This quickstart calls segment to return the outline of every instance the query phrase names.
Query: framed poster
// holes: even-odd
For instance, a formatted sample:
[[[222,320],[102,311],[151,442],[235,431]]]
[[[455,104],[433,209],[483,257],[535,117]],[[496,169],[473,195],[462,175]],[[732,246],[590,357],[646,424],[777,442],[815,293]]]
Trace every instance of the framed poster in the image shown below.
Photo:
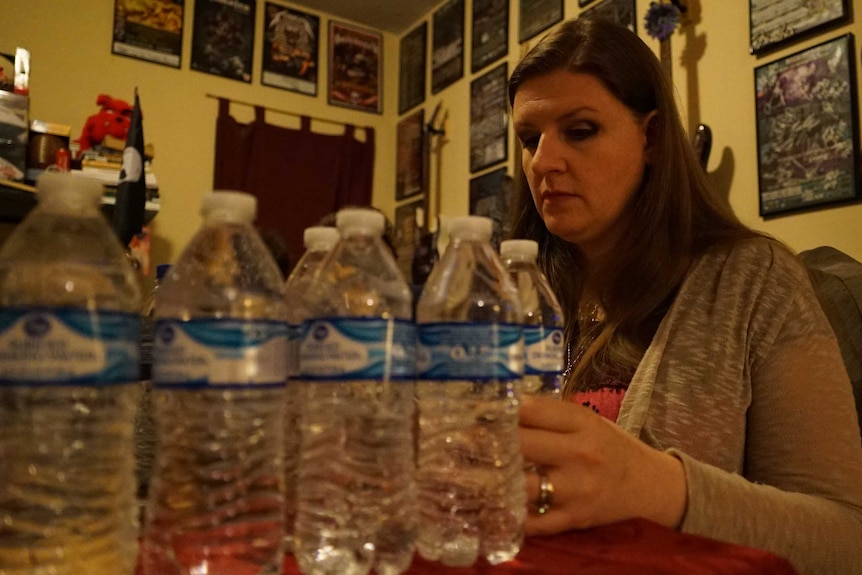
[[[329,104],[378,114],[382,113],[382,76],[383,68],[382,37],[380,33],[346,24],[330,21],[329,26],[329,54],[328,99]]]
[[[465,8],[464,0],[450,0],[433,13],[432,43],[432,94],[436,94],[462,77],[464,72],[464,50]]]
[[[848,34],[755,68],[759,196],[761,217],[830,203],[851,200],[859,197],[856,159],[858,154],[857,105],[853,35]]]
[[[196,0],[194,10],[194,17],[191,62],[191,69],[198,71],[248,83],[252,80],[252,63],[254,40],[255,8],[256,4],[255,0],[233,0],[228,3],[217,0]]]
[[[511,228],[511,221],[510,214],[512,199],[512,178],[506,174],[506,168],[501,168],[471,179],[469,189],[469,214],[488,217],[494,221],[494,229],[492,240],[495,250],[499,250],[500,242],[510,234]]]
[[[420,193],[424,191],[423,133],[424,123],[424,110],[420,109],[398,122],[397,133],[396,192],[396,202]]]
[[[564,15],[564,4],[563,0],[519,0],[519,41],[524,42],[561,21]]]
[[[318,72],[319,35],[320,22],[319,17],[266,1],[263,21],[265,42],[263,43],[261,84],[268,86],[280,88],[312,96],[317,96]]]
[[[587,16],[595,18],[599,18],[613,22],[626,27],[633,32],[637,33],[636,24],[636,4],[635,0],[602,0],[599,3],[581,12],[580,17]]]
[[[800,0],[749,0],[750,10],[750,53],[759,55],[786,45],[802,38],[849,21],[850,11],[848,0],[819,0],[815,2]]]
[[[397,207],[395,209],[394,237],[393,242],[395,247],[397,264],[406,281],[410,282],[412,277],[412,262],[418,235],[419,224],[424,217],[423,208],[423,200],[419,199]]]
[[[423,22],[402,38],[400,43],[399,62],[399,115],[415,106],[424,102],[426,87],[427,22]]]
[[[509,19],[509,0],[473,0],[472,11],[471,73],[475,73],[508,53]]]
[[[184,0],[115,0],[113,30],[112,53],[144,60],[177,68],[181,66],[182,42],[184,22]]]
[[[504,62],[484,75],[472,81],[470,89],[470,172],[474,173],[484,168],[507,159],[507,135],[508,119],[506,93],[507,79],[507,64]]]

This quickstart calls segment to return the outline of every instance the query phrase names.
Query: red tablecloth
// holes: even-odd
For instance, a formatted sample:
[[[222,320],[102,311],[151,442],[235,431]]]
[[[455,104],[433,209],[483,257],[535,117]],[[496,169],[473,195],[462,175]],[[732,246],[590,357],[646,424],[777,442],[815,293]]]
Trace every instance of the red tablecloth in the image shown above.
[[[788,561],[771,553],[677,532],[648,521],[638,519],[607,526],[553,536],[529,538],[516,560],[502,565],[492,566],[482,561],[469,568],[448,568],[438,563],[426,561],[417,556],[407,574],[412,575],[480,575],[485,573],[527,575],[715,575],[799,575]],[[300,573],[292,558],[288,558],[284,565],[284,575],[296,575]]]

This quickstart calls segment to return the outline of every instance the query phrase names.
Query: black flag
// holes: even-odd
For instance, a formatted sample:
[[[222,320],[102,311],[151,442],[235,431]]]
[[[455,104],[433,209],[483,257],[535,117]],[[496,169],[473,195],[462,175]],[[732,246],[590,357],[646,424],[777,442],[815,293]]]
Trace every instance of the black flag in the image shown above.
[[[136,87],[133,113],[124,151],[112,222],[113,228],[124,246],[127,246],[133,237],[143,229],[146,197],[146,188],[144,158],[144,141],[142,119],[138,94]]]

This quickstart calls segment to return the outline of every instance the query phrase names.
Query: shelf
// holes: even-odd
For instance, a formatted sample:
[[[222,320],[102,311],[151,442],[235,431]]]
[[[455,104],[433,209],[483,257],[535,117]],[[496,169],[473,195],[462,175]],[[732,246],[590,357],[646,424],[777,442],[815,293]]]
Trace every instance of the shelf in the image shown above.
[[[12,182],[5,180],[0,180],[0,222],[17,223],[21,221],[37,203],[35,188],[18,182]],[[146,201],[144,223],[149,223],[161,209],[158,200]],[[111,216],[116,199],[107,195],[102,198],[103,210],[107,216]]]

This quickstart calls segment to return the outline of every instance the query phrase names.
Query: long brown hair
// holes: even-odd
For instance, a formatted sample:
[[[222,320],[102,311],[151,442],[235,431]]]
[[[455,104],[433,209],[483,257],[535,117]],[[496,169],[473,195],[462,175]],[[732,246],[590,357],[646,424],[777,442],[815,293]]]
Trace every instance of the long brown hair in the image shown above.
[[[529,79],[560,70],[590,74],[599,79],[610,92],[640,118],[656,110],[648,130],[653,162],[647,167],[643,182],[626,207],[627,229],[600,269],[590,269],[590,289],[598,289],[605,317],[596,333],[584,344],[578,323],[579,300],[583,286],[583,264],[577,247],[549,233],[537,211],[522,173],[514,201],[512,237],[534,239],[540,244],[540,263],[563,307],[570,350],[579,342],[584,345],[577,355],[581,357],[565,385],[566,395],[604,378],[630,379],[696,255],[718,243],[758,235],[739,222],[726,202],[711,191],[704,172],[687,137],[675,103],[673,90],[653,52],[633,33],[623,27],[600,19],[581,18],[564,22],[541,40],[518,64],[509,79],[508,98],[511,107],[520,86]]]

